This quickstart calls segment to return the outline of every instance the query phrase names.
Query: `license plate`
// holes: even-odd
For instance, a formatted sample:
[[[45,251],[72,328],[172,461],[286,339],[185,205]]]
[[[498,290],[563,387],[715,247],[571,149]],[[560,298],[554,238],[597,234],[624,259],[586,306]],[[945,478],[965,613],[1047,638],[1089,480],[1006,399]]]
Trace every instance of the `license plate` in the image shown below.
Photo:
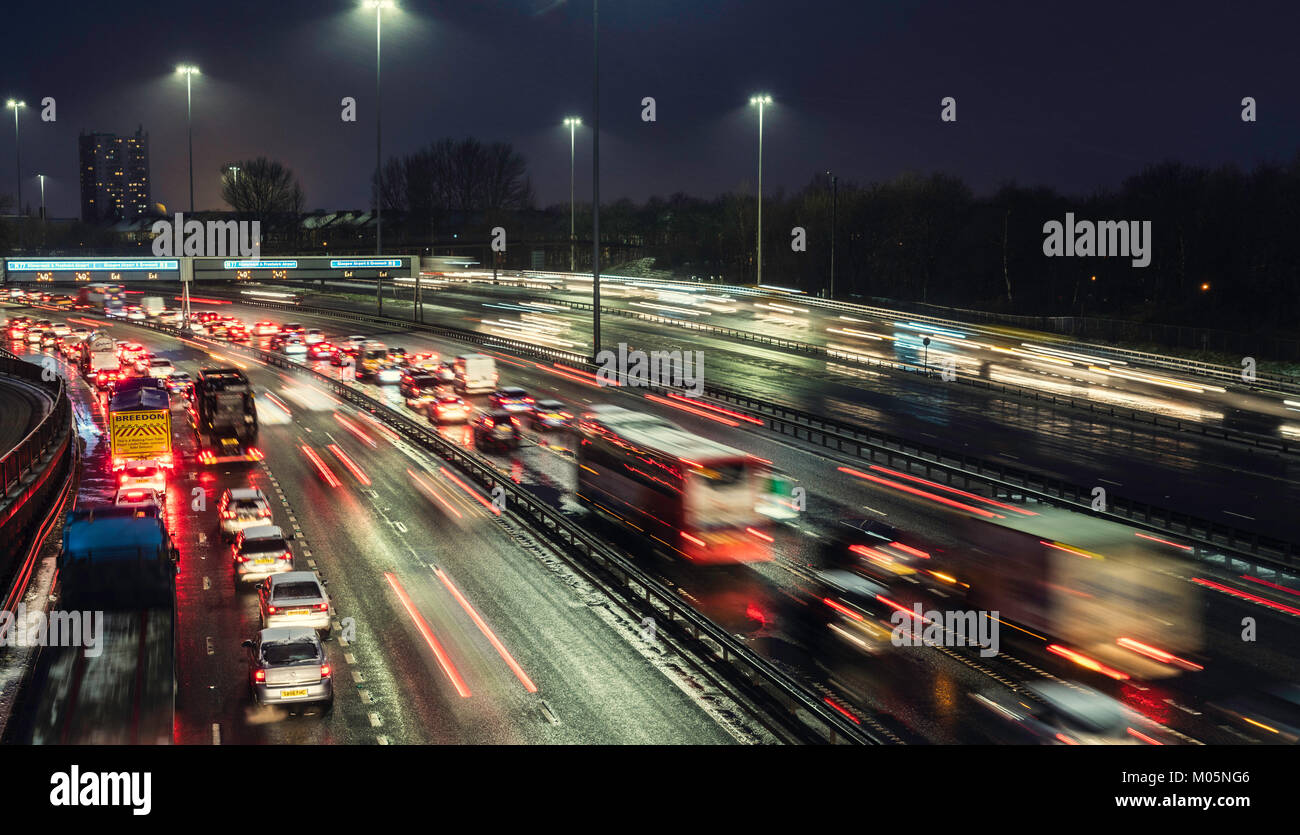
[[[266,565],[273,564],[276,560],[273,558],[258,558],[253,561],[255,565]]]
[[[308,695],[308,691],[305,687],[298,689],[280,690],[280,697],[282,698],[304,697]]]
[[[286,613],[287,615],[298,616],[306,616],[311,614],[311,610],[306,608],[299,609],[295,609],[287,610]]]

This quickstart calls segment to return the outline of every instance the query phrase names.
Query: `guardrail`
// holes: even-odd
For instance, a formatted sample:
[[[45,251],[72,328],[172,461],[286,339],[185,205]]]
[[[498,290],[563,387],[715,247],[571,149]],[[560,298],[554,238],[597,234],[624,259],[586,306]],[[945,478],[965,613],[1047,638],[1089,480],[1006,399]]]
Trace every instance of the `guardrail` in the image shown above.
[[[1105,511],[1092,510],[1092,486],[1079,485],[1031,471],[954,452],[851,423],[832,420],[780,404],[763,401],[718,387],[704,386],[704,394],[753,411],[753,416],[763,419],[768,430],[833,449],[848,443],[881,455],[905,454],[910,463],[931,473],[942,473],[971,485],[981,485],[1004,497],[1029,496],[1050,502],[1065,502],[1077,511],[1187,540],[1194,549],[1191,558],[1202,559],[1217,554],[1256,566],[1293,572],[1300,568],[1300,543],[1262,536],[1254,532],[1111,494]],[[595,368],[584,355],[447,326],[431,325],[355,311],[240,300],[246,305],[316,314],[332,318],[424,332],[480,346],[496,346],[524,356],[563,361],[585,369]]]
[[[307,375],[343,399],[376,417],[415,443],[456,467],[489,495],[500,489],[510,510],[553,543],[601,572],[603,577],[668,620],[662,628],[691,645],[709,666],[724,666],[758,704],[783,717],[787,724],[798,728],[804,738],[832,743],[885,744],[890,741],[888,731],[878,734],[843,713],[844,708],[832,706],[689,606],[678,595],[635,565],[633,561],[501,473],[480,456],[442,437],[431,425],[416,420],[348,384],[275,353],[223,341],[210,340],[225,350],[250,356],[266,364]],[[509,346],[539,357],[586,361],[576,355],[519,344]],[[180,330],[150,322],[135,321],[127,323],[182,337]],[[366,317],[365,321],[384,322],[383,317]]]
[[[26,475],[31,471],[33,464],[40,461],[56,439],[60,429],[66,429],[70,412],[70,406],[61,376],[55,375],[56,381],[42,379],[42,368],[22,360],[7,351],[0,350],[0,373],[28,381],[49,391],[51,382],[56,383],[50,393],[54,398],[54,408],[22,440],[0,458],[0,492],[7,493]]]

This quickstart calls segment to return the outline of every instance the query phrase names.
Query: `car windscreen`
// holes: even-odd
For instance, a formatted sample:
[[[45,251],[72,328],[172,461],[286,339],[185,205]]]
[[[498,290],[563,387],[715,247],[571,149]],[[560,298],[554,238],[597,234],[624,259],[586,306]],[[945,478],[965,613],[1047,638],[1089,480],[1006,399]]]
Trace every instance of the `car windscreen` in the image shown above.
[[[430,376],[419,376],[411,378],[411,384],[418,388],[426,388],[432,386],[436,386],[439,381],[436,377]]]
[[[314,660],[319,658],[319,652],[315,643],[309,640],[299,640],[268,643],[263,643],[262,652],[265,662],[272,665],[285,664]]]
[[[290,599],[315,598],[321,597],[320,588],[313,582],[289,582],[275,586],[273,596],[275,600]]]

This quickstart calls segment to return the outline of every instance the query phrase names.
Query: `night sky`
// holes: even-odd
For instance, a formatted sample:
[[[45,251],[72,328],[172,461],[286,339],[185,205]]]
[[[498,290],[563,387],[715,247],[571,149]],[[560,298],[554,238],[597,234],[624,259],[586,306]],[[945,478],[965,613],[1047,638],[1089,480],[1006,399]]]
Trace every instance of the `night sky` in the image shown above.
[[[683,191],[704,197],[754,184],[758,117],[747,99],[762,90],[775,98],[765,117],[764,191],[800,189],[816,171],[834,169],[844,180],[873,181],[909,170],[954,172],[983,194],[1010,180],[1081,193],[1115,185],[1148,163],[1171,159],[1202,165],[1289,162],[1300,146],[1299,3],[957,2],[714,0],[605,0],[601,8],[602,202]],[[14,4],[5,9],[6,48],[0,59],[0,96],[24,98],[21,126],[24,201],[38,203],[36,173],[45,173],[50,216],[78,214],[76,139],[79,129],[130,133],[141,123],[151,135],[153,196],[174,211],[187,207],[184,80],[172,74],[176,63],[196,63],[194,139],[197,208],[220,210],[219,165],[262,154],[282,160],[300,176],[310,209],[365,208],[374,160],[375,14],[348,0],[229,0],[219,3],[52,2]],[[441,136],[510,140],[527,158],[540,206],[568,201],[568,133],[560,120],[576,113],[586,122],[578,135],[578,199],[590,199],[591,0],[398,0],[398,12],[385,12],[383,35],[384,155],[406,153]],[[14,190],[12,111],[5,110],[8,129],[0,129],[0,189]],[[1248,94],[1258,100],[1259,122],[1242,123],[1239,101]],[[345,124],[339,117],[342,96],[358,98],[359,121]],[[940,98],[956,96],[958,123],[940,122]],[[58,122],[39,121],[39,100],[56,97]],[[640,121],[643,96],[656,97],[658,122]]]

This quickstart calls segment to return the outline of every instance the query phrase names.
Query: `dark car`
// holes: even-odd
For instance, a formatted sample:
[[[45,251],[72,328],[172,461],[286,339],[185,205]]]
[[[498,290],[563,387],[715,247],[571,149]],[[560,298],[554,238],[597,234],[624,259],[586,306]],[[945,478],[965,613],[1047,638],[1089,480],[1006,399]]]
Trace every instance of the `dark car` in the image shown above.
[[[412,405],[412,402],[429,396],[435,393],[440,384],[435,376],[428,374],[417,374],[407,373],[402,376],[399,387],[400,394],[407,400],[408,405]]]
[[[528,395],[525,389],[511,386],[498,389],[489,395],[489,401],[492,408],[512,412],[527,412],[533,409],[533,398]]]
[[[519,447],[521,434],[518,417],[506,410],[495,410],[487,412],[480,412],[471,423],[476,448],[481,450],[492,449],[512,450]]]
[[[573,415],[566,411],[566,405],[560,401],[551,399],[536,401],[528,415],[528,420],[531,427],[535,429],[545,430],[566,429],[570,427]]]
[[[338,351],[337,347],[328,342],[318,342],[308,346],[307,353],[308,358],[312,360],[322,360],[331,359]]]

